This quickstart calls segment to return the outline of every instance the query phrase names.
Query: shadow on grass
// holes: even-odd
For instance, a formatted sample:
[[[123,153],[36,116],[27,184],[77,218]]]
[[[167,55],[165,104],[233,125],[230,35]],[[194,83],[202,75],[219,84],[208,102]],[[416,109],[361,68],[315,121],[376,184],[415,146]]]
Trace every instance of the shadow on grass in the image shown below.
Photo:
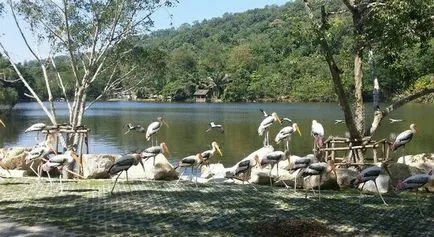
[[[417,203],[413,194],[400,197],[384,195],[389,206],[383,205],[381,199],[375,195],[365,195],[362,206],[358,202],[358,193],[349,191],[342,194],[336,191],[322,191],[323,196],[321,202],[312,197],[305,199],[303,191],[294,195],[291,190],[271,188],[266,186],[257,186],[257,192],[248,185],[229,186],[225,185],[199,184],[198,189],[192,183],[181,183],[177,186],[172,182],[130,182],[131,192],[127,183],[123,182],[116,187],[114,195],[110,195],[111,183],[103,183],[100,188],[107,192],[95,195],[94,189],[83,189],[79,187],[67,187],[71,194],[38,198],[24,203],[9,201],[0,202],[0,212],[10,221],[17,221],[27,225],[44,224],[57,226],[73,233],[88,234],[96,234],[104,236],[142,234],[160,235],[167,233],[180,236],[191,235],[258,235],[303,236],[311,230],[324,235],[360,234],[365,235],[412,235],[416,234],[426,236],[432,235],[433,213],[433,195],[419,195],[421,208],[425,210],[426,216],[421,218],[416,207]],[[419,224],[415,231],[415,219]],[[283,233],[270,232],[277,229]]]

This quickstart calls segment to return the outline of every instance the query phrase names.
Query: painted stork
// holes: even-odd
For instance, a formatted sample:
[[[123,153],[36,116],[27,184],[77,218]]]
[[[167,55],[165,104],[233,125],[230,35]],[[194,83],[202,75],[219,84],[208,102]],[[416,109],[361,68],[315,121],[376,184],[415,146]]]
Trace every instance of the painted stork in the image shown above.
[[[415,124],[411,124],[410,127],[410,129],[403,132],[399,134],[396,138],[395,142],[392,144],[391,149],[393,151],[397,150],[398,148],[402,146],[405,147],[405,143],[406,144],[411,141],[413,137],[416,132]]]
[[[261,161],[261,166],[270,164],[271,166],[269,173],[270,182],[270,186],[272,186],[272,182],[271,173],[275,165],[276,165],[277,169],[277,177],[279,177],[279,162],[287,158],[287,152],[279,151],[274,151],[265,155],[265,156]],[[286,183],[284,182],[282,183],[284,183],[286,187],[288,187]]]
[[[271,115],[269,114],[265,111],[263,109],[259,109],[260,111],[264,116],[265,117],[267,117]]]
[[[32,125],[24,131],[26,133],[36,131],[42,131],[47,125],[44,123],[37,123]]]
[[[308,155],[304,157],[289,157],[290,161],[290,170],[294,172],[297,172],[296,176],[294,180],[294,192],[296,192],[297,184],[297,180],[300,175],[304,170],[304,169],[308,168],[310,164],[317,162],[316,157],[312,155]]]
[[[153,135],[155,135],[160,129],[163,124],[168,128],[169,128],[169,126],[162,117],[158,117],[157,120],[157,121],[151,123],[147,128],[146,132],[146,136],[145,136],[147,141],[149,141]],[[157,143],[158,143],[157,139],[156,142]]]
[[[211,144],[212,149],[208,150],[202,152],[201,155],[203,158],[203,162],[208,163],[210,158],[211,159],[214,155],[217,150],[221,157],[222,155],[222,153],[218,144],[216,143],[218,142],[213,141]]]
[[[186,157],[181,160],[174,169],[183,168],[184,168],[180,175],[179,174],[179,178],[176,183],[177,185],[179,181],[184,173],[186,169],[186,168],[191,167],[191,181],[193,178],[194,172],[194,167],[200,165],[204,160],[204,159],[201,154],[202,153],[197,153],[199,154],[188,156]],[[196,177],[196,181],[195,184],[197,188],[197,175]]]
[[[293,123],[292,126],[287,126],[281,129],[276,136],[275,139],[276,144],[278,144],[285,139],[286,143],[285,151],[289,151],[289,142],[291,139],[292,135],[296,130],[301,137],[301,132],[297,124],[298,123]]]
[[[421,215],[423,215],[422,213],[417,195],[418,191],[419,188],[422,187],[427,184],[430,180],[434,180],[434,174],[433,170],[430,170],[430,172],[426,174],[419,174],[413,175],[398,183],[395,188],[395,193],[399,193],[406,190],[415,190],[416,194],[417,206]]]
[[[310,164],[307,168],[303,170],[302,175],[304,177],[316,175],[320,176],[319,177],[319,183],[318,187],[319,197],[319,201],[321,201],[320,190],[323,175],[324,175],[333,171],[334,173],[334,165],[331,159],[327,162],[318,162]],[[307,198],[307,194],[308,190],[306,188],[305,194],[305,198]],[[311,183],[310,183],[311,189],[314,190]],[[310,182],[310,178],[309,181]]]
[[[312,120],[311,133],[314,138],[314,148],[317,149],[321,147],[322,147],[323,143],[324,133],[324,129],[322,125],[315,120]]]
[[[361,198],[363,193],[363,188],[366,182],[371,181],[373,181],[375,185],[377,192],[385,205],[388,205],[385,201],[384,199],[379,191],[376,181],[377,177],[381,174],[385,174],[384,173],[385,170],[390,177],[390,174],[385,163],[384,164],[383,162],[382,167],[374,166],[368,167],[363,170],[358,174],[354,183],[354,186],[357,187],[362,183],[362,185],[359,198],[359,203],[361,202]]]
[[[249,181],[250,174],[252,168],[259,165],[260,163],[258,155],[254,155],[253,159],[249,157],[242,160],[236,164],[236,165],[226,172],[225,178],[232,179],[236,179],[241,180],[244,185],[244,181],[245,181],[250,185],[256,190],[257,190]],[[238,178],[239,174],[240,176],[242,173],[243,177],[242,178]]]
[[[389,118],[390,123],[395,123],[405,121],[402,119],[397,119]]]
[[[336,119],[334,124],[338,124],[346,122],[344,121],[346,120],[337,119]]]
[[[34,170],[33,165],[36,160],[48,161],[51,156],[56,155],[56,153],[50,146],[44,145],[40,145],[42,146],[37,146],[28,152],[25,153],[25,162],[26,164],[30,164],[30,169],[37,175],[38,179],[42,176],[40,174],[42,165],[38,166],[38,172]]]
[[[128,129],[124,134],[124,135],[128,134],[130,131],[134,131],[142,133],[145,133],[146,131],[146,129],[140,125],[133,125],[132,123],[128,123],[124,126]]]
[[[221,133],[224,133],[224,129],[222,125],[220,124],[215,124],[214,122],[210,122],[209,124],[209,128],[204,132],[208,132],[212,130],[212,129],[217,130]]]
[[[146,160],[152,157],[154,160],[153,164],[155,165],[155,158],[158,154],[163,153],[161,154],[166,154],[170,155],[170,152],[168,147],[166,143],[165,142],[161,142],[159,146],[152,146],[144,150],[140,153],[141,157]]]
[[[282,123],[280,119],[277,114],[278,113],[273,112],[271,115],[271,116],[266,117],[260,124],[260,125],[258,128],[258,133],[261,137],[263,135],[266,130],[266,134],[264,140],[264,146],[270,145],[269,144],[269,132],[268,130],[271,125],[276,121],[278,121],[281,125]]]
[[[126,174],[127,183],[128,181],[128,169],[134,165],[138,165],[140,163],[144,171],[145,171],[145,169],[140,154],[128,154],[123,156],[122,156],[114,162],[114,164],[108,169],[107,173],[111,176],[118,174],[118,175],[112,188],[111,193],[112,194],[118,179],[124,170]]]
[[[81,177],[83,177],[70,170],[65,167],[64,166],[71,163],[75,161],[78,163],[80,163],[79,159],[77,155],[74,151],[68,150],[63,154],[51,156],[42,166],[42,170],[46,172],[51,182],[51,178],[49,174],[49,172],[56,168],[60,171],[64,169],[68,172],[77,176]],[[63,191],[62,178],[62,172],[61,172],[60,172],[60,176],[59,178],[60,182],[61,192]]]

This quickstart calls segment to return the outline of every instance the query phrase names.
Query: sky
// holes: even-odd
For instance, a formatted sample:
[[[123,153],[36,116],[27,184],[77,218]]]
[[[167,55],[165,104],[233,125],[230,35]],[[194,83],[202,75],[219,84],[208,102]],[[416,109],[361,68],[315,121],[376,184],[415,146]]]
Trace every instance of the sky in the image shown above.
[[[287,0],[179,0],[179,3],[174,7],[161,9],[152,16],[154,23],[154,30],[178,27],[184,23],[192,23],[195,21],[201,21],[205,19],[210,19],[216,17],[221,17],[225,12],[234,13],[243,12],[252,9],[265,7],[267,5],[282,5],[289,1]],[[23,41],[13,21],[12,17],[7,14],[7,15],[0,17],[0,40],[5,46],[8,51],[15,62],[22,62],[26,60],[33,60],[34,58],[28,50]],[[36,40],[30,40],[30,45],[36,48],[41,57],[48,56],[48,47],[41,45],[37,46],[38,44]],[[26,35],[30,35],[26,29]]]

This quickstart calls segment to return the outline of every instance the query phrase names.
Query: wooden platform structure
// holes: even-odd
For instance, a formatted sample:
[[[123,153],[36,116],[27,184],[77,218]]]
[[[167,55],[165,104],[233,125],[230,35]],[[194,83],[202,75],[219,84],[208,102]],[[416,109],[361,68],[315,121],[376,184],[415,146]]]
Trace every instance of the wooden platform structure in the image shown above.
[[[83,173],[83,160],[82,158],[84,153],[83,146],[85,143],[86,147],[85,152],[89,155],[89,135],[90,129],[83,125],[75,127],[71,125],[67,124],[62,124],[58,125],[45,126],[42,130],[42,134],[46,134],[46,140],[50,134],[57,134],[62,135],[63,139],[68,139],[71,134],[76,134],[80,137],[78,137],[79,144],[75,151],[78,154],[80,162],[79,167],[79,174],[82,175]],[[59,136],[57,136],[55,142],[56,146],[52,148],[54,148],[57,153],[63,153],[59,151]]]
[[[348,138],[336,137],[330,136],[324,143],[323,147],[321,147],[318,151],[324,154],[324,159],[334,161],[335,165],[364,165],[372,163],[383,162],[389,160],[390,150],[391,143],[385,139],[382,139],[378,141],[372,140],[372,137],[366,137],[361,140],[351,140]],[[363,154],[363,156],[359,156],[359,154]]]

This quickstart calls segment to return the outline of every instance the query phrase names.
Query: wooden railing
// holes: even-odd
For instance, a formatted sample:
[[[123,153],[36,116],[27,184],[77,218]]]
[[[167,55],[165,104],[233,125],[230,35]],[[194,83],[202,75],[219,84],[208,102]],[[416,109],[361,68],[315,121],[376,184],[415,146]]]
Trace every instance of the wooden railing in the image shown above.
[[[361,140],[350,140],[349,138],[335,137],[330,136],[324,143],[323,147],[319,148],[317,151],[324,155],[325,160],[333,160],[336,165],[365,165],[371,163],[383,162],[389,160],[390,151],[390,147],[391,143],[385,139],[382,139],[378,141],[372,140],[371,137],[366,137]]]

